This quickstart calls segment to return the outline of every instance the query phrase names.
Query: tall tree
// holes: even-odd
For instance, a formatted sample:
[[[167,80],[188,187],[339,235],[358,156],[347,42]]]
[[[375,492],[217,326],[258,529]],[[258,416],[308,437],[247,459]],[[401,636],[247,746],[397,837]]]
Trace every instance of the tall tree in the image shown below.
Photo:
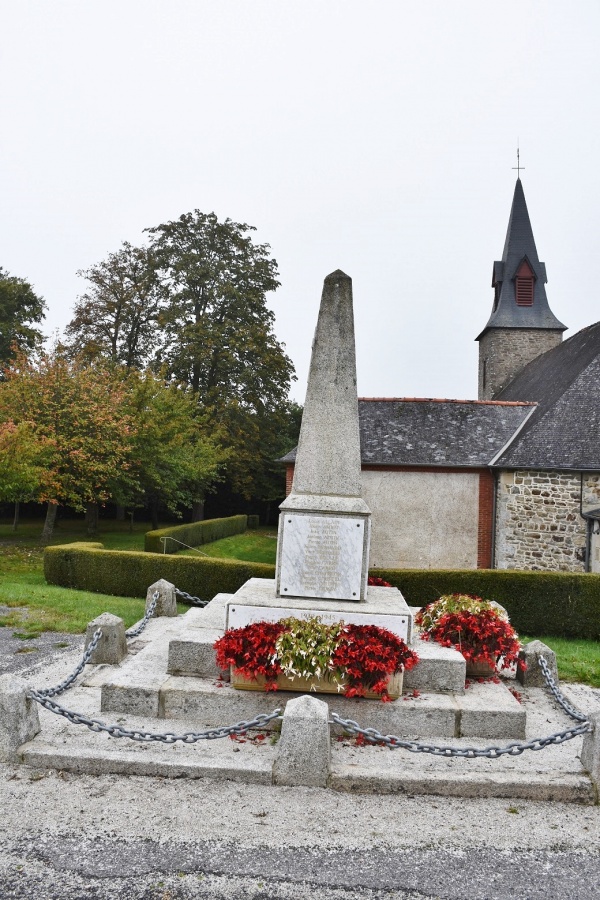
[[[176,379],[190,385],[205,407],[221,407],[231,400],[253,410],[286,400],[294,367],[273,333],[274,313],[266,306],[266,294],[278,288],[276,261],[270,257],[268,244],[255,244],[249,235],[255,228],[227,219],[220,223],[214,213],[205,214],[196,209],[174,221],[147,230],[151,236],[151,245],[163,277],[163,283],[168,293],[168,304],[163,317],[166,341],[161,356]]]
[[[150,229],[151,244],[169,299],[162,316],[165,338],[161,358],[172,376],[190,386],[209,422],[220,431],[224,445],[231,453],[226,475],[234,491],[247,497],[263,495],[262,483],[272,462],[278,428],[287,408],[287,399],[291,382],[295,378],[293,365],[273,332],[274,315],[265,302],[267,294],[279,287],[277,263],[271,258],[269,244],[254,244],[251,235],[255,228],[227,219],[219,221],[214,213],[207,214],[194,210],[178,219]]]
[[[151,358],[159,337],[157,324],[164,295],[152,251],[145,247],[135,247],[125,241],[118,252],[109,254],[105,260],[77,274],[89,281],[89,289],[77,299],[72,320],[66,328],[67,342],[76,353],[82,353],[88,358],[103,356],[128,368],[143,367]]]
[[[25,350],[34,350],[42,344],[43,336],[37,327],[45,317],[46,306],[44,300],[36,294],[31,284],[23,278],[12,276],[0,267],[0,370],[10,363],[15,357],[15,346]]]

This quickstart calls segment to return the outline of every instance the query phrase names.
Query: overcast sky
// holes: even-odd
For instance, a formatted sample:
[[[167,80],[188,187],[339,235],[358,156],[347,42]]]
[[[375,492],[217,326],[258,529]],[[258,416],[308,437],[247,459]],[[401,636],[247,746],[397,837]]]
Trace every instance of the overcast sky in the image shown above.
[[[501,256],[514,186],[517,140],[521,148],[522,178],[540,259],[547,264],[549,305],[571,333],[598,319],[597,259],[600,236],[600,4],[595,0],[500,0],[133,0],[0,0],[0,156],[0,266],[31,281],[50,306],[45,331],[64,328],[84,283],[75,273],[118,249],[123,240],[141,244],[144,230],[196,208],[257,226],[256,240],[269,243],[280,268],[281,288],[268,300],[276,314],[276,332],[298,369],[294,397],[303,402],[312,338],[324,276],[340,267],[353,278],[360,395],[365,396],[477,397],[477,336],[490,314],[492,263]]]

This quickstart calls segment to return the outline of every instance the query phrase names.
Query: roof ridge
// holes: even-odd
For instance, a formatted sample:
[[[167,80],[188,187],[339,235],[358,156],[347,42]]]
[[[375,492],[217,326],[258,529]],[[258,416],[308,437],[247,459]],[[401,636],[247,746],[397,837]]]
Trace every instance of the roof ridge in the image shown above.
[[[520,406],[534,406],[538,404],[534,401],[513,401],[491,400],[467,400],[451,398],[429,398],[407,397],[358,397],[359,402],[416,402],[467,404],[491,406],[507,406],[511,407]]]

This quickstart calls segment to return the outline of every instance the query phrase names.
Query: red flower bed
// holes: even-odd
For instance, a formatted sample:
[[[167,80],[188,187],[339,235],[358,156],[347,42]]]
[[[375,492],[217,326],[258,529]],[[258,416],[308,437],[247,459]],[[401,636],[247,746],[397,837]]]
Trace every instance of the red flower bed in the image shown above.
[[[433,640],[445,647],[453,647],[461,653],[469,663],[486,663],[494,668],[499,665],[503,669],[507,669],[516,664],[523,668],[524,664],[518,658],[521,645],[517,634],[505,615],[487,601],[483,601],[478,597],[458,594],[440,598],[440,602],[454,601],[455,605],[464,607],[451,609],[436,618],[435,608],[437,601],[425,607],[417,615],[415,620],[418,625],[426,625],[422,637],[424,641]]]
[[[349,697],[365,695],[366,691],[370,690],[381,695],[382,700],[386,701],[390,699],[387,693],[387,685],[390,675],[399,671],[412,669],[418,661],[417,655],[407,647],[404,641],[388,630],[373,626],[349,625],[342,629],[339,642],[331,661],[332,668],[338,670],[347,677],[348,683],[345,689],[345,695]]]
[[[262,674],[266,679],[265,690],[277,690],[276,680],[282,669],[276,658],[276,642],[284,627],[281,623],[257,622],[241,628],[227,631],[215,644],[217,666],[221,669],[227,669],[231,665],[245,677],[250,679]]]
[[[404,641],[388,630],[370,625],[344,625],[340,622],[338,635],[333,636],[334,648],[327,664],[327,670],[333,678],[344,679],[344,694],[349,697],[364,696],[367,690],[379,694],[384,701],[389,700],[387,685],[392,674],[413,668],[418,661],[418,655],[408,648]],[[283,668],[278,657],[278,640],[284,631],[293,636],[295,626],[307,624],[290,619],[277,623],[260,622],[228,631],[215,644],[217,665],[222,669],[231,666],[245,678],[265,677],[265,690],[277,690],[277,676],[281,674],[299,674],[292,669]],[[332,626],[322,626],[319,619],[312,619],[308,624],[314,636],[319,634],[319,628],[331,630]],[[304,667],[310,669],[310,654],[306,654],[299,644]],[[287,652],[290,659],[290,649],[288,641]],[[321,664],[315,659],[315,668]]]

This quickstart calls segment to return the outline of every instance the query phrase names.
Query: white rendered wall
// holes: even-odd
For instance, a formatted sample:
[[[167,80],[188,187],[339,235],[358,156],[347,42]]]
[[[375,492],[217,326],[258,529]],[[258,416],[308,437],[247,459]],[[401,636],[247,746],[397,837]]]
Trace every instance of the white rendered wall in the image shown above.
[[[364,499],[372,511],[372,531],[369,567],[428,568],[477,568],[479,505],[479,475],[475,473],[449,473],[363,470],[362,475]]]

